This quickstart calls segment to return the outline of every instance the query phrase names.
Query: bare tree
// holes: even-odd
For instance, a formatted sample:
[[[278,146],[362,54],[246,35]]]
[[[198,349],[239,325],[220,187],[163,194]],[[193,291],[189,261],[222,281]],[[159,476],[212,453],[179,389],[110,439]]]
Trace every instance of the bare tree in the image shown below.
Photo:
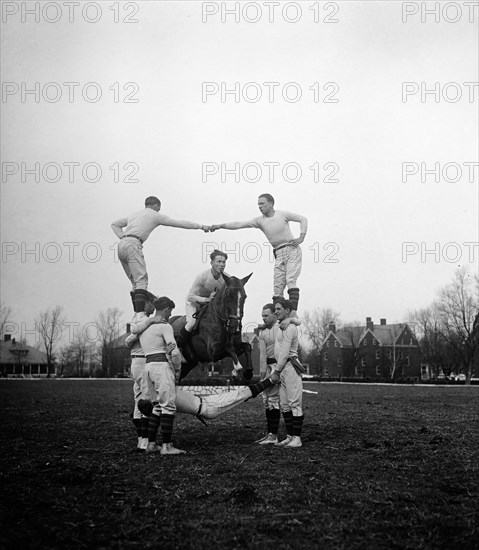
[[[439,319],[440,331],[446,341],[454,351],[457,361],[458,370],[463,372],[466,376],[466,384],[470,384],[475,360],[479,345],[479,338],[475,337],[474,324],[479,312],[479,278],[469,274],[467,269],[463,267],[457,270],[451,283],[440,289],[435,305]]]
[[[72,358],[76,368],[76,376],[80,377],[84,375],[83,374],[89,348],[88,343],[84,335],[81,333],[76,335],[71,345]]]
[[[439,313],[434,304],[432,306],[413,311],[408,316],[410,320],[410,325],[415,334],[424,360],[431,366],[433,372],[433,376],[436,380],[442,372],[447,379],[453,370],[453,364],[451,350],[441,330]]]
[[[109,308],[105,311],[100,312],[96,320],[97,329],[100,342],[102,357],[102,370],[104,375],[110,377],[112,373],[113,347],[112,345],[116,339],[118,339],[120,335],[120,324],[122,313],[117,307],[113,308]]]
[[[0,334],[2,337],[9,323],[12,319],[13,315],[13,309],[9,306],[4,303],[0,303]]]
[[[71,345],[66,345],[61,348],[58,352],[57,371],[57,376],[62,376],[66,373],[69,374],[69,368],[73,362],[73,351]]]
[[[55,349],[56,345],[61,339],[62,326],[65,321],[63,314],[63,308],[60,306],[56,306],[55,308],[46,310],[40,313],[39,317],[35,321],[47,358],[47,378],[52,374],[55,358]]]
[[[306,311],[302,318],[304,331],[310,343],[306,358],[312,364],[317,364],[320,372],[322,370],[321,355],[321,349],[324,341],[329,331],[329,327],[330,323],[338,324],[339,320],[340,314],[334,311],[330,308],[325,308],[321,309],[316,309],[311,312]]]

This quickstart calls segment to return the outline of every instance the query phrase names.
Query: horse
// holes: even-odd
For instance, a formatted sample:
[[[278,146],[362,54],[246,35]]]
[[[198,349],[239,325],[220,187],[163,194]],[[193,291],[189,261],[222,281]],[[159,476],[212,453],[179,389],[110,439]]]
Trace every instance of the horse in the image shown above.
[[[226,284],[222,286],[209,303],[197,312],[197,323],[189,342],[182,351],[187,362],[183,363],[180,378],[184,378],[199,362],[207,363],[229,357],[233,358],[234,368],[232,374],[233,378],[237,379],[242,366],[237,357],[244,354],[246,359],[246,367],[243,375],[245,380],[251,380],[253,373],[253,367],[251,357],[251,347],[249,343],[242,342],[241,335],[243,311],[246,295],[244,288],[252,273],[241,280],[233,276],[222,275]],[[185,316],[175,316],[170,319],[176,338],[186,321]]]

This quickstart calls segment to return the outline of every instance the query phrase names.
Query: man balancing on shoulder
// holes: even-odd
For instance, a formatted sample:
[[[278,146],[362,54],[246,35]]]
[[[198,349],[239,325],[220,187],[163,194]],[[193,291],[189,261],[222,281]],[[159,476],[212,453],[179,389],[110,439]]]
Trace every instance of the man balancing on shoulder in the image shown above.
[[[113,222],[110,227],[120,240],[118,247],[118,257],[125,272],[132,285],[131,296],[135,313],[144,313],[145,304],[148,299],[147,291],[148,285],[148,275],[143,250],[143,245],[153,230],[159,226],[166,226],[187,229],[201,229],[206,232],[210,231],[208,226],[185,220],[177,220],[160,213],[161,202],[156,196],[150,196],[145,199],[145,208]]]
[[[278,298],[283,296],[284,289],[288,286],[288,295],[292,305],[291,317],[297,316],[299,297],[299,289],[297,285],[297,280],[301,272],[302,262],[302,254],[300,245],[304,240],[307,232],[308,222],[307,217],[289,211],[275,210],[274,206],[275,202],[272,195],[265,193],[258,196],[258,207],[262,215],[247,221],[221,223],[209,227],[211,231],[222,229],[235,230],[249,228],[258,228],[264,233],[272,246],[275,259],[273,293],[273,303]],[[290,228],[290,222],[296,222],[300,224],[300,236],[295,239]]]

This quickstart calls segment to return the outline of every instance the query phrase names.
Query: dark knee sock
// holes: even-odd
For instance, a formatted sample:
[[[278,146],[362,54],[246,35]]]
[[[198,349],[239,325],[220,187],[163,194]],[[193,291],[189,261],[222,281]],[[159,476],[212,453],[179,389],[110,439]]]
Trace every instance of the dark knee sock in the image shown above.
[[[292,436],[293,434],[293,416],[291,411],[287,411],[289,412],[283,412],[283,417],[285,425],[287,435]]]
[[[146,290],[142,289],[138,289],[134,291],[134,295],[133,299],[134,303],[134,309],[136,313],[143,312],[145,311],[145,306],[146,302],[149,297],[148,293]]]
[[[173,424],[175,416],[170,414],[162,414],[161,417],[161,424],[160,424],[162,436],[162,443],[170,443],[171,441],[173,429]]]
[[[142,437],[142,432],[141,419],[133,419],[133,423],[136,429],[137,435],[138,437]]]
[[[271,414],[271,410],[269,409],[265,409],[266,420],[267,424],[267,432],[270,433],[271,433],[271,420],[270,422]]]
[[[292,289],[288,289],[289,299],[291,302],[295,311],[299,310],[298,309],[299,300],[300,290],[299,288],[290,288]]]
[[[294,416],[292,417],[293,421],[293,435],[296,436],[300,437],[301,435],[302,428],[304,417],[304,415],[300,416]]]
[[[275,435],[277,435],[279,427],[280,419],[281,414],[279,409],[272,409],[268,412],[270,412],[269,425],[269,432]]]
[[[153,443],[157,441],[156,440],[159,424],[160,426],[160,416],[153,414],[149,417],[148,430],[148,437],[149,443]]]
[[[143,417],[140,419],[141,429],[141,435],[140,437],[144,438],[148,438],[149,426],[149,417]]]

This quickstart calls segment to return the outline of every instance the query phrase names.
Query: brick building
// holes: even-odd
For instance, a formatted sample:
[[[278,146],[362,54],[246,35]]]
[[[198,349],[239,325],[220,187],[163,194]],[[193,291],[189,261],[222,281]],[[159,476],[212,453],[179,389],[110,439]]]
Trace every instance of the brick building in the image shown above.
[[[327,378],[360,378],[374,380],[412,380],[416,381],[421,379],[421,355],[417,341],[410,327],[405,323],[387,324],[386,319],[381,319],[379,325],[373,323],[372,319],[367,317],[365,326],[349,327],[337,330],[334,324],[330,324],[328,333],[322,345],[321,351],[322,365],[322,377]]]

